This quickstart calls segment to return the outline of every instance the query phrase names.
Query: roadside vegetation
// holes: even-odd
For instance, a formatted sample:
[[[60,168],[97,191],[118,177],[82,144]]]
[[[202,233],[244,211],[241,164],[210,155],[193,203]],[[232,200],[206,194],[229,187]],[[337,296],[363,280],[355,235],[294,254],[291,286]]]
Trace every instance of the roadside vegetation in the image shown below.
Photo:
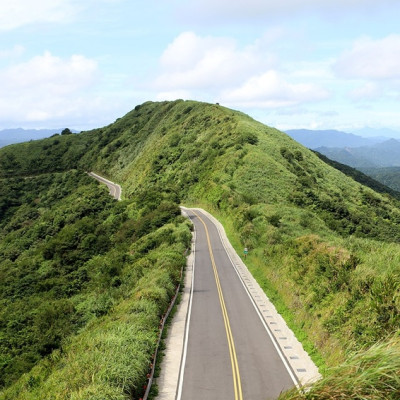
[[[245,246],[250,250],[246,263],[269,296],[280,308],[296,333],[307,342],[307,346],[327,377],[326,384],[331,385],[350,364],[367,359],[380,342],[379,355],[386,358],[385,382],[393,386],[398,372],[395,361],[390,360],[390,352],[380,350],[391,348],[394,354],[399,351],[400,305],[399,289],[400,279],[400,203],[381,185],[378,193],[345,175],[281,132],[256,122],[247,116],[220,106],[187,101],[145,103],[107,127],[75,135],[59,136],[40,141],[8,147],[0,150],[0,175],[10,181],[22,173],[32,176],[74,168],[80,171],[93,170],[123,184],[125,201],[111,206],[125,211],[111,211],[105,222],[123,213],[125,220],[107,233],[109,247],[93,257],[113,257],[115,246],[124,246],[120,283],[115,290],[121,294],[108,311],[93,322],[86,322],[69,337],[85,341],[90,328],[97,332],[116,326],[112,316],[115,311],[123,320],[131,298],[123,291],[126,286],[139,284],[141,277],[127,272],[138,263],[149,273],[148,279],[156,279],[165,267],[151,269],[153,250],[162,258],[176,244],[179,254],[189,237],[187,225],[177,216],[170,220],[159,217],[160,208],[179,204],[203,206],[222,220],[232,242],[241,255]],[[57,365],[70,365],[65,358],[52,361],[55,350],[11,388],[25,387],[33,372],[46,365],[48,371],[67,371]],[[75,342],[61,339],[62,358],[74,353],[79,358],[80,350],[89,346],[73,347]],[[363,379],[375,370],[355,368],[352,375],[362,387],[369,378]],[[50,249],[48,256],[58,253],[57,235],[52,235],[44,249]],[[83,260],[83,265],[102,265],[91,259]],[[176,271],[184,261],[177,254]],[[42,255],[41,268],[49,261]],[[84,365],[86,361],[76,359],[76,365]],[[171,235],[166,235],[164,229],[172,229]],[[76,398],[102,398],[88,395]],[[92,351],[87,351],[83,356],[90,357]],[[109,339],[110,347],[118,344]],[[54,375],[55,382],[64,380]],[[367,179],[363,184],[374,186]],[[317,395],[311,399],[326,399]],[[136,227],[130,232],[130,223]],[[120,370],[115,376],[124,376]],[[171,237],[165,244],[164,237]]]
[[[296,390],[292,390],[281,396],[279,400],[341,400],[345,399],[362,400],[396,400],[400,398],[400,350],[399,337],[394,337],[384,342],[378,342],[366,350],[349,355],[348,359],[342,364],[326,371],[325,377],[310,387],[305,388],[301,391]]]
[[[189,245],[191,236],[188,224],[180,215],[179,207],[161,193],[148,205],[142,197],[133,208],[131,201],[118,202],[112,199],[106,190],[82,172],[70,171],[33,177],[2,180],[0,232],[0,386],[4,389],[0,394],[0,399],[105,399],[140,398],[143,392],[158,337],[158,326],[179,281],[181,269],[185,263],[184,251]]]

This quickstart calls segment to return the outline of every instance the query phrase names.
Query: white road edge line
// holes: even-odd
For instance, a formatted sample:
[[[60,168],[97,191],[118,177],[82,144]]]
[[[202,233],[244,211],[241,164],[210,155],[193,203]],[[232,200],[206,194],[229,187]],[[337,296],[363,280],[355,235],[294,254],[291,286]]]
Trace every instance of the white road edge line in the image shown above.
[[[232,259],[226,246],[225,241],[222,236],[220,230],[211,218],[208,218],[214,225],[217,229],[219,236],[230,261],[242,284],[247,294],[250,299],[252,304],[256,311],[274,346],[283,363],[296,387],[299,388],[300,386],[300,381],[294,373],[286,358],[267,324],[265,322],[256,304],[243,280],[238,271]],[[196,209],[196,211],[201,211],[204,215],[204,210]],[[205,214],[207,217],[209,215]]]
[[[184,373],[186,361],[187,353],[188,341],[191,315],[193,294],[194,286],[195,264],[195,253],[196,233],[196,229],[193,223],[194,231],[192,249],[193,258],[192,265],[192,272],[191,287],[189,301],[189,306],[186,323],[185,336],[182,356],[181,361],[180,372],[178,381],[178,385],[176,397],[176,400],[180,400],[181,399],[183,384]],[[187,213],[186,208],[185,212],[190,220],[191,219]]]

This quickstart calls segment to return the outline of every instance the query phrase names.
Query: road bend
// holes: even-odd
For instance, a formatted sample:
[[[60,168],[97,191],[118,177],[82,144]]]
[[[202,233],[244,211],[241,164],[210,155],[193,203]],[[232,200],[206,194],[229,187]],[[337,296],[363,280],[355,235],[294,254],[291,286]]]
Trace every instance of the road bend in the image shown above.
[[[188,209],[187,213],[196,228],[194,276],[190,310],[187,323],[185,348],[182,359],[180,379],[177,392],[177,400],[231,400],[256,400],[276,399],[282,391],[294,387],[295,383],[259,317],[223,246],[216,227],[203,213]]]
[[[117,200],[121,201],[121,194],[122,190],[120,185],[116,184],[101,176],[92,172],[90,172],[87,174],[100,182],[104,184],[108,187],[110,195]]]

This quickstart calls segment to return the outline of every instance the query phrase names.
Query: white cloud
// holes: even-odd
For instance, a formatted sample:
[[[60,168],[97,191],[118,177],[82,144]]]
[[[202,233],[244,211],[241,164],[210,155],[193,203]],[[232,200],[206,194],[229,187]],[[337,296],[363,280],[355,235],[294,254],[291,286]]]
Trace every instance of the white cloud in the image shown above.
[[[32,23],[55,22],[62,22],[70,19],[79,9],[78,2],[71,0],[42,0],[38,1],[26,0],[2,0],[0,3],[0,30],[11,30]]]
[[[98,73],[97,62],[80,55],[74,55],[67,59],[62,59],[47,52],[40,56],[37,56],[26,62],[18,64],[0,71],[0,120],[29,121],[38,121],[76,114],[80,114],[82,109],[88,108],[86,104],[90,102],[90,94],[85,92],[95,83]]]
[[[349,94],[350,98],[357,101],[372,99],[376,99],[382,96],[382,88],[377,84],[373,82],[368,82],[352,90]]]
[[[267,18],[273,18],[277,16],[283,16],[285,17],[301,13],[324,13],[328,15],[332,13],[347,13],[350,11],[364,12],[372,7],[381,8],[386,5],[398,5],[398,0],[381,0],[378,2],[374,0],[289,0],[277,1],[255,0],[217,0],[195,0],[183,8],[182,14],[189,14],[195,18],[202,19],[206,17],[208,21],[215,19],[221,20],[226,19],[233,19],[241,20]]]
[[[290,72],[291,77],[298,79],[305,79],[315,81],[317,80],[322,81],[332,81],[334,78],[334,74],[332,73],[331,66],[334,61],[330,59],[326,60],[322,60],[312,62],[308,61],[290,63],[288,69]]]
[[[389,79],[400,79],[400,35],[390,35],[385,38],[377,40],[373,40],[369,38],[362,39],[355,42],[352,49],[342,54],[338,60],[334,68],[338,75],[345,78],[380,80]]]
[[[184,99],[186,100],[191,98],[191,94],[189,91],[183,90],[173,90],[169,91],[161,92],[157,93],[156,98],[159,101],[172,101],[178,99]]]
[[[11,92],[23,94],[35,92],[41,96],[52,95],[60,95],[72,93],[91,84],[95,78],[97,70],[97,62],[80,55],[74,55],[66,60],[54,56],[49,52],[45,52],[44,55],[37,56],[26,62],[8,68],[0,72],[0,80],[2,88]]]
[[[322,65],[303,64],[302,75],[294,68],[291,74],[284,75],[279,71],[277,58],[268,50],[271,44],[284,33],[275,31],[269,33],[249,46],[239,48],[234,40],[226,38],[208,36],[203,38],[191,32],[187,32],[180,35],[169,45],[162,55],[160,62],[161,68],[161,74],[155,79],[154,87],[158,90],[157,99],[188,98],[192,97],[206,101],[218,101],[231,106],[272,108],[273,107],[286,107],[328,98],[329,94],[326,90],[314,83],[316,70],[320,71],[317,78],[322,81],[328,76]]]
[[[325,90],[313,84],[295,83],[289,83],[276,71],[271,70],[260,75],[251,77],[240,87],[224,91],[221,96],[221,101],[225,103],[246,107],[263,107],[267,108],[286,107],[296,105],[302,103],[322,100],[329,97],[329,93]]]
[[[240,82],[250,74],[255,73],[275,63],[275,58],[270,54],[261,48],[261,42],[243,49],[238,49],[236,43],[233,39],[216,37],[201,37],[191,32],[185,32],[178,36],[165,50],[161,58],[161,64],[162,72],[155,81],[155,87],[162,90],[190,89],[197,88],[213,90]]]
[[[40,0],[36,1],[32,0],[1,0],[0,5],[0,31],[4,31],[16,29],[29,24],[46,23],[63,23],[72,21],[79,13],[93,6],[98,8],[100,3],[110,4],[119,2],[122,0],[86,0],[82,1],[78,0]]]
[[[20,57],[25,51],[25,48],[22,46],[20,45],[16,45],[12,48],[8,49],[0,50],[0,59],[4,59]]]

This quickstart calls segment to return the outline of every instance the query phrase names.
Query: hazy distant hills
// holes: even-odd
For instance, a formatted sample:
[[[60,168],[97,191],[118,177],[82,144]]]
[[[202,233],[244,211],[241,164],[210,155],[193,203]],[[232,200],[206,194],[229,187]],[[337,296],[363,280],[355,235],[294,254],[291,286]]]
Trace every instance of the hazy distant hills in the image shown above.
[[[400,191],[400,167],[386,167],[382,168],[360,168],[361,171],[376,180],[380,182],[384,185],[390,187],[396,191]]]
[[[381,136],[373,137],[364,137],[335,130],[312,130],[301,129],[285,131],[287,134],[300,143],[309,148],[315,150],[333,160],[357,168],[374,168],[400,166],[400,141],[396,139]],[[384,131],[380,130],[379,133],[391,133],[396,134],[395,131],[386,130]]]
[[[297,129],[295,130],[287,130],[286,133],[298,142],[311,149],[316,149],[322,147],[333,147],[337,148],[344,147],[356,147],[372,145],[388,139],[384,137],[374,137],[368,138],[336,130],[317,130]]]
[[[13,129],[8,129],[0,130],[0,148],[10,144],[17,143],[25,142],[26,141],[42,139],[50,136],[56,133],[60,133],[62,130],[62,128],[58,129],[28,129],[17,128]],[[71,130],[72,132],[77,133],[77,131]]]
[[[335,130],[320,130],[296,129],[286,131],[286,133],[295,140],[305,146],[311,149],[316,149],[320,147],[356,147],[372,145],[383,141],[387,138],[379,137],[367,138],[352,134]]]
[[[358,135],[365,137],[378,137],[395,138],[400,139],[400,131],[395,130],[388,128],[374,128],[364,127],[364,128],[353,130],[352,131],[353,134]]]
[[[286,133],[294,139],[309,148],[317,151],[330,159],[342,164],[356,168],[385,185],[390,187],[395,190],[400,190],[400,141],[393,138],[389,139],[389,136],[398,137],[399,133],[389,129],[374,130],[369,128],[356,131],[363,135],[371,135],[374,133],[381,136],[369,137],[358,136],[353,133],[347,133],[335,130],[308,130],[304,129],[294,130],[288,130]]]
[[[374,144],[374,145],[351,148],[340,148],[336,147],[334,148],[324,147],[316,148],[316,150],[334,160],[351,166],[356,168],[383,167],[387,167],[400,166],[400,141],[392,138],[381,143]]]

